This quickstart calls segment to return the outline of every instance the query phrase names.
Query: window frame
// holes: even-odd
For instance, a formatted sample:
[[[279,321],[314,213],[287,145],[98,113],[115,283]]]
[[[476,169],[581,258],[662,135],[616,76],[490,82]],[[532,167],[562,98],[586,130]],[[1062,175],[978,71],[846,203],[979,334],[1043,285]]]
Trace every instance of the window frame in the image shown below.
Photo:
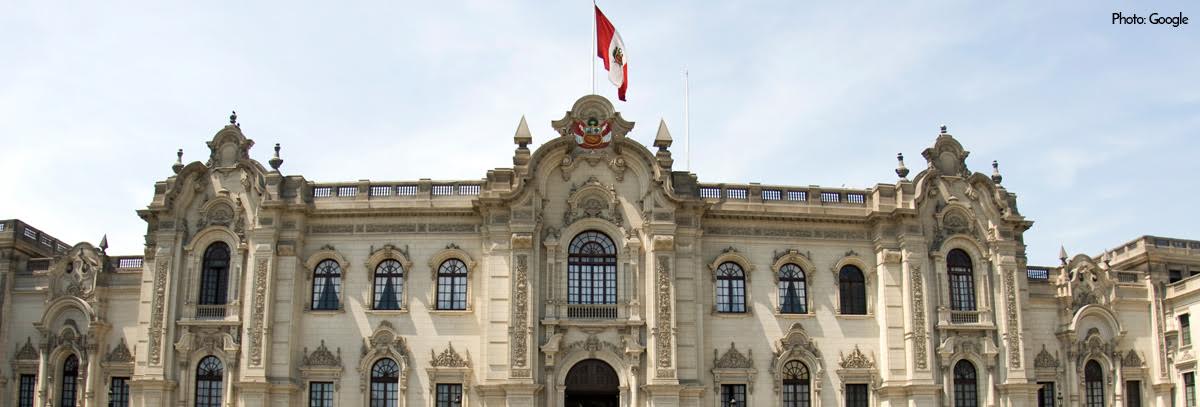
[[[804,361],[793,359],[784,363],[781,373],[781,379],[780,396],[783,407],[811,407],[814,399],[813,388],[812,371]],[[788,391],[794,386],[798,387],[795,392]],[[795,396],[795,399],[789,399],[789,396]]]
[[[78,356],[73,353],[64,358],[60,366],[60,375],[57,380],[59,385],[58,392],[58,407],[78,407],[80,400],[79,387],[80,371],[80,361]]]
[[[201,358],[194,370],[194,374],[192,400],[192,405],[196,407],[221,407],[224,400],[226,385],[224,380],[226,371],[224,361],[220,358],[214,355],[208,355]],[[204,404],[201,404],[200,398],[201,386],[202,383],[208,384],[207,389],[212,390],[215,382],[215,401],[212,395],[208,396]],[[211,364],[205,365],[210,361],[216,365]]]
[[[1183,381],[1183,386],[1181,386],[1184,393],[1184,407],[1196,407],[1195,382],[1195,372],[1192,371],[1182,373]]]
[[[337,386],[335,382],[329,381],[314,380],[308,382],[307,403],[308,407],[333,407],[335,403],[337,391],[336,390]],[[315,386],[328,387],[320,391],[321,400],[313,397],[318,395],[315,391]]]
[[[870,392],[870,385],[867,383],[844,383],[844,390],[845,407],[869,407],[871,399]],[[851,399],[852,395],[851,386],[861,390],[861,397],[855,396],[855,399]]]
[[[464,393],[464,387],[462,383],[449,383],[439,382],[435,384],[434,401],[436,407],[460,407],[464,405],[465,398]],[[444,393],[448,399],[446,400],[441,399]],[[452,398],[457,394],[457,400]],[[445,388],[445,393],[442,392]]]
[[[109,376],[108,399],[108,407],[128,407],[131,405],[130,396],[131,395],[130,386],[131,377],[127,376]]]
[[[978,311],[978,298],[975,278],[973,258],[964,250],[960,248],[953,248],[947,252],[945,259],[949,291],[950,309],[954,311]]]
[[[1124,395],[1125,393],[1124,401],[1125,407],[1142,407],[1143,403],[1142,386],[1142,380],[1125,380]]]
[[[1100,362],[1094,359],[1086,361],[1084,368],[1083,383],[1083,398],[1084,406],[1089,407],[1104,407],[1106,403],[1104,368]]]
[[[1037,393],[1038,407],[1057,407],[1056,392],[1056,382],[1052,381],[1045,381],[1043,382],[1036,382],[1039,386]]]
[[[401,260],[393,258],[385,258],[375,264],[372,272],[371,297],[371,310],[378,311],[401,311],[407,309],[407,288],[407,278],[410,273]],[[398,289],[398,293],[394,295],[396,303],[395,308],[382,307],[383,294],[380,290],[386,291],[390,285],[394,291]],[[385,265],[392,265],[396,266],[384,270]]]
[[[735,261],[725,261],[720,264],[715,271],[716,283],[714,287],[716,312],[723,314],[746,314],[749,307],[747,300],[748,287],[745,269]],[[723,308],[724,304],[729,308]]]
[[[567,245],[567,303],[571,305],[614,305],[618,303],[619,292],[619,246],[607,233],[599,230],[589,229],[576,234]],[[592,245],[598,245],[602,252],[598,254],[586,253],[582,250]],[[603,239],[584,240],[591,237],[599,237]],[[600,295],[595,292],[596,288],[602,289]],[[587,294],[583,292],[585,288],[589,290]],[[595,278],[598,272],[600,279]]]
[[[197,305],[228,305],[230,300],[231,271],[235,258],[231,245],[223,240],[216,240],[206,245],[200,260],[200,272],[198,277],[197,300]],[[213,263],[223,260],[212,257],[221,254],[213,250],[224,247],[224,263],[223,268]]]
[[[435,302],[434,309],[441,311],[466,311],[468,307],[468,292],[470,271],[465,262],[457,258],[445,259],[439,266],[436,273]],[[461,301],[457,296],[462,296]]]
[[[951,373],[953,394],[953,407],[978,407],[980,404],[979,395],[979,371],[976,365],[972,361],[965,359],[961,359],[955,363]],[[969,368],[970,377],[965,377],[966,370],[960,370],[960,366]],[[965,397],[969,392],[970,398]]]
[[[312,267],[312,285],[311,283],[309,310],[314,311],[335,311],[342,310],[344,306],[343,296],[344,292],[344,285],[343,278],[345,274],[342,264],[333,258],[325,258],[317,263],[316,267]],[[323,305],[318,307],[319,303],[325,300],[325,291],[328,285],[335,289],[333,296],[334,306],[331,307]],[[317,288],[322,286],[322,298],[318,298]],[[332,281],[331,283],[322,284],[321,280]],[[322,270],[326,273],[321,274]]]
[[[720,400],[718,400],[721,407],[747,406],[746,405],[748,397],[747,385],[740,383],[734,383],[730,384],[720,384]],[[730,398],[736,399],[736,403],[730,403]],[[741,399],[737,399],[739,395]]]
[[[385,406],[389,406],[398,405],[402,395],[400,388],[400,380],[403,376],[402,367],[399,362],[390,357],[382,357],[372,362],[370,366],[367,399],[369,406],[376,406],[378,402]],[[390,362],[395,367],[394,371],[395,377],[385,376],[386,372],[380,371],[380,363]],[[376,397],[378,392],[382,393],[383,399],[379,401]],[[395,402],[395,404],[388,404],[389,401]],[[383,388],[377,389],[377,385]]]
[[[1186,347],[1191,346],[1192,342],[1191,338],[1190,321],[1190,313],[1185,313],[1178,316],[1179,329],[1180,347]]]
[[[838,294],[838,303],[837,316],[854,316],[859,317],[871,315],[871,306],[869,292],[868,276],[862,265],[855,263],[845,263],[835,269],[835,274],[837,278]],[[851,281],[847,282],[846,272],[851,269],[856,270],[861,278],[860,282]],[[847,302],[852,302],[856,305],[861,303],[862,312],[848,312],[847,307]],[[854,283],[861,284],[861,297],[860,301],[855,302],[854,293]]]
[[[18,388],[16,404],[19,407],[34,407],[35,398],[37,391],[38,375],[31,373],[20,373],[18,376]]]
[[[478,264],[468,253],[452,243],[447,248],[436,253],[429,260],[431,289],[427,291],[427,308],[430,313],[446,315],[464,315],[473,312],[474,304],[473,292],[475,284],[473,280],[476,278]],[[465,309],[444,309],[439,306],[439,295],[441,288],[439,282],[442,265],[451,260],[461,261],[465,266]]]
[[[809,287],[808,278],[809,273],[805,271],[804,267],[794,262],[789,262],[778,267],[775,273],[777,278],[777,301],[778,299],[777,311],[779,314],[798,315],[806,315],[812,313],[809,304],[810,300],[808,290]],[[786,306],[790,305],[785,302],[785,284],[794,283],[798,284],[796,296],[790,304],[799,309],[790,309]],[[785,273],[792,273],[792,276],[785,275]]]

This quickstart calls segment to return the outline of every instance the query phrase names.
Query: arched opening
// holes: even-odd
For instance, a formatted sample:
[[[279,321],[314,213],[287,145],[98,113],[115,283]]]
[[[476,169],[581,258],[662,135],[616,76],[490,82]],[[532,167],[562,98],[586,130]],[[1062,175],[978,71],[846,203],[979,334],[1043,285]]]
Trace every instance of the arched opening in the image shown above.
[[[783,402],[785,407],[807,407],[811,406],[810,379],[809,371],[806,365],[797,360],[793,360],[786,363],[783,368],[784,375],[783,380]]]
[[[197,367],[196,376],[195,393],[195,407],[218,407],[222,406],[223,386],[223,365],[221,361],[214,356],[207,356],[200,361]]]
[[[839,274],[839,282],[841,314],[848,315],[865,315],[867,310],[865,277],[862,271],[857,267],[853,265],[846,265],[841,270]]]
[[[566,378],[565,401],[565,407],[617,407],[619,403],[619,379],[614,369],[605,362],[597,359],[587,359],[575,364],[569,371]]]
[[[1101,407],[1105,405],[1103,368],[1096,360],[1089,360],[1085,366],[1084,372],[1085,380],[1085,405],[1088,407]]]
[[[953,371],[954,377],[953,381],[954,393],[954,407],[976,407],[979,405],[978,396],[978,381],[975,366],[970,362],[966,360],[960,360],[955,366]]]
[[[615,243],[605,234],[593,230],[581,233],[572,240],[568,253],[568,304],[617,304],[617,252]]]
[[[79,361],[77,357],[72,354],[64,361],[62,372],[60,402],[60,406],[65,407],[75,407],[77,399],[77,390],[79,371]]]
[[[215,242],[207,248],[203,257],[200,286],[199,305],[222,305],[227,303],[228,299],[227,291],[229,278],[230,254],[229,247],[223,242]]]
[[[950,281],[951,301],[951,309],[957,311],[972,311],[976,310],[976,305],[974,281],[972,262],[968,254],[959,249],[952,249],[947,256],[947,267]]]

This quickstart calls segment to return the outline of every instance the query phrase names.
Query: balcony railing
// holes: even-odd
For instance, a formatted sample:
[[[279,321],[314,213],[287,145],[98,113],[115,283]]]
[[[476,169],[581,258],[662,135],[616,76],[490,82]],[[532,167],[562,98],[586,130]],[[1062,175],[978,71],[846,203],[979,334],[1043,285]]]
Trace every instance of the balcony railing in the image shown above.
[[[993,317],[990,310],[986,310],[964,311],[954,310],[944,307],[940,307],[938,311],[939,319],[939,326],[948,327],[948,326],[972,328],[989,328],[993,326]]]
[[[1046,267],[1042,267],[1029,266],[1027,269],[1027,279],[1031,281],[1048,281],[1050,277],[1050,268]]]
[[[567,307],[567,319],[616,319],[618,316],[617,304],[569,304]]]
[[[228,305],[223,304],[213,305],[206,305],[196,305],[195,314],[195,319],[204,320],[215,320],[224,319],[227,314],[227,309]]]
[[[422,180],[415,182],[380,182],[362,181],[355,183],[314,184],[311,188],[311,196],[315,199],[413,199],[439,197],[466,196],[476,196],[480,194],[483,181],[436,181]]]
[[[847,206],[866,206],[870,197],[870,190],[839,190],[835,188],[805,187],[765,186],[757,184],[701,184],[698,189],[698,196],[702,199],[741,201],[757,201],[777,203],[783,203],[825,205],[833,204]],[[810,197],[817,198],[811,202]]]
[[[950,320],[951,324],[978,324],[980,320],[979,312],[975,311],[950,311]]]

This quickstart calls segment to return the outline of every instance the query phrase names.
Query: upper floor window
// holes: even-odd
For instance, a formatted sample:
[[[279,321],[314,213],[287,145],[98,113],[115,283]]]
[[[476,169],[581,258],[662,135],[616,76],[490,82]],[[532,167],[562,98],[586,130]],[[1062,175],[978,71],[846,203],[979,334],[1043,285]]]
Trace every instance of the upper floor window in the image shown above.
[[[978,394],[976,370],[974,365],[970,362],[966,360],[960,360],[955,366],[953,371],[954,403],[954,407],[978,407]]]
[[[851,265],[846,265],[841,270],[839,274],[840,306],[841,310],[841,314],[850,315],[865,315],[867,312],[867,304],[865,278],[863,273],[857,266]]]
[[[334,382],[310,382],[309,389],[309,407],[334,407]]]
[[[375,269],[374,280],[374,292],[373,309],[380,310],[398,310],[403,307],[404,271],[402,264],[398,261],[393,259],[388,259],[379,263]]]
[[[727,313],[742,313],[746,312],[745,294],[745,275],[741,266],[733,262],[724,262],[718,266],[716,271],[717,283],[716,291],[717,301],[717,311]]]
[[[195,383],[196,389],[195,407],[218,407],[222,406],[223,373],[223,364],[216,356],[206,356],[200,362],[197,367]]]
[[[1191,342],[1190,322],[1190,318],[1189,314],[1183,314],[1178,317],[1179,319],[1180,338],[1181,346],[1189,346]]]
[[[803,270],[797,265],[788,263],[782,266],[779,271],[779,280],[778,284],[780,313],[799,314],[804,314],[808,312],[807,307],[807,299],[806,276]]]
[[[75,407],[77,399],[77,389],[79,373],[79,359],[73,354],[66,358],[63,364],[62,371],[60,399],[60,407]]]
[[[568,249],[568,304],[617,304],[617,255],[615,243],[606,235],[597,231],[587,231],[575,236]]]
[[[370,394],[370,406],[375,407],[395,407],[398,403],[399,365],[393,360],[389,358],[385,358],[377,361],[373,366],[371,371]]]
[[[342,273],[340,265],[335,260],[327,259],[320,262],[314,270],[311,310],[336,310],[340,308],[340,297]]]
[[[130,404],[130,396],[129,377],[112,377],[111,380],[109,392],[109,407],[128,407]]]
[[[746,406],[746,385],[742,384],[723,384],[721,387],[721,407],[737,407]]]
[[[850,383],[845,385],[845,398],[847,407],[869,407],[869,391],[868,384],[860,383]]]
[[[957,311],[976,311],[974,280],[972,262],[968,254],[959,249],[952,249],[947,256],[947,266],[948,270],[951,296],[951,309]]]
[[[1190,407],[1196,407],[1195,382],[1194,372],[1183,373],[1185,406]]]
[[[1038,407],[1055,407],[1056,404],[1055,382],[1038,382],[1039,387],[1037,395],[1038,403]]]
[[[1103,370],[1099,363],[1094,360],[1089,360],[1084,368],[1085,384],[1085,405],[1088,407],[1102,407],[1105,405],[1104,398],[1104,391]]]
[[[793,360],[785,363],[783,369],[783,403],[784,407],[809,407],[811,404],[811,386],[809,370],[805,364],[797,360]]]
[[[227,296],[230,262],[230,251],[228,245],[223,242],[215,242],[208,246],[203,256],[201,276],[199,305],[215,305],[226,304],[228,300]]]
[[[21,374],[20,378],[18,398],[18,407],[34,407],[34,396],[36,389],[36,375],[30,374]]]
[[[444,261],[439,267],[437,277],[437,309],[442,310],[465,310],[467,303],[467,275],[468,271],[465,263],[461,260],[453,258]]]
[[[436,386],[436,407],[458,407],[462,406],[462,384],[448,384],[438,383]]]

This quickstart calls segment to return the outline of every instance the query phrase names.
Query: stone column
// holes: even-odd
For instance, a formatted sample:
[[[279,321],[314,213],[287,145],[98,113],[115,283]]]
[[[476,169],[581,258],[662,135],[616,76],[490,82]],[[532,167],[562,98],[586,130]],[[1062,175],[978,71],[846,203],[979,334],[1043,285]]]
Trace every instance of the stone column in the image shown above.
[[[533,350],[536,345],[532,337],[534,320],[532,311],[535,297],[530,278],[530,271],[533,255],[533,233],[513,233],[510,241],[512,270],[511,277],[511,296],[509,330],[509,344],[510,348],[509,373],[510,380],[529,384],[533,383],[532,367],[535,359]]]

